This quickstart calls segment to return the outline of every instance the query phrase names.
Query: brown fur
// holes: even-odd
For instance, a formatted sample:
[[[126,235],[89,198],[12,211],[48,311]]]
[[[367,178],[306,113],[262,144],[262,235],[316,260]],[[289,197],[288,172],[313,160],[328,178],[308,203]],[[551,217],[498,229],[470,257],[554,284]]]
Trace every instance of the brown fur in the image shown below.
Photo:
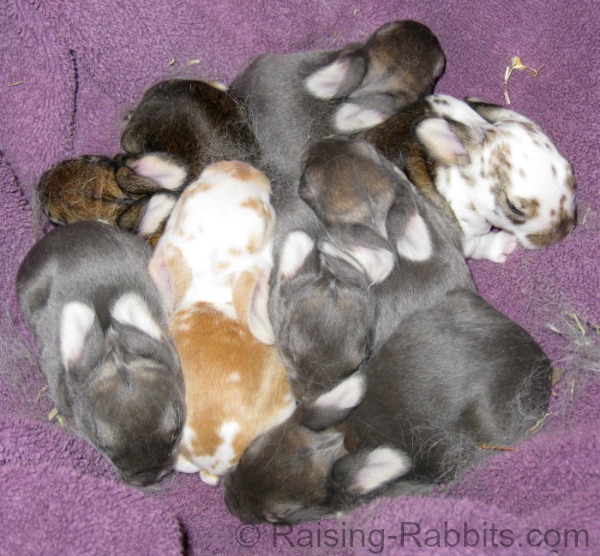
[[[263,345],[251,335],[245,326],[227,317],[208,304],[199,302],[191,308],[176,313],[172,321],[173,338],[181,359],[186,387],[187,423],[198,435],[192,444],[194,456],[214,454],[222,442],[217,433],[222,424],[231,419],[241,424],[233,445],[236,456],[228,463],[234,466],[249,442],[266,430],[276,417],[289,403],[290,390],[285,370],[279,359],[275,348]],[[233,372],[239,374],[239,380],[232,379]],[[182,446],[183,456],[190,456]]]
[[[435,185],[435,168],[431,161],[427,159],[423,148],[418,142],[414,133],[415,126],[431,112],[426,101],[420,100],[376,127],[363,133],[358,137],[371,143],[387,158],[399,167],[403,168],[408,178],[425,198],[443,211],[451,219],[458,231],[462,229],[451,207],[444,197],[439,193]]]
[[[126,194],[116,182],[115,173],[117,165],[113,160],[106,157],[83,157],[78,159],[68,160],[59,163],[42,175],[38,187],[38,197],[41,209],[53,223],[64,224],[85,220],[101,220],[114,225],[119,216],[140,197]]]

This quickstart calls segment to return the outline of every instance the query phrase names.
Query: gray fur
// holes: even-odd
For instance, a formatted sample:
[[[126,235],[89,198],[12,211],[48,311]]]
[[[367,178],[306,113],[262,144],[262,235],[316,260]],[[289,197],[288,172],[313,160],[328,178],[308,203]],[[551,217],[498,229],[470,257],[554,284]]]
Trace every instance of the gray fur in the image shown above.
[[[56,228],[34,245],[21,264],[17,278],[17,293],[24,321],[32,331],[41,353],[41,369],[48,381],[49,390],[59,412],[69,420],[75,429],[111,461],[124,481],[141,487],[157,481],[172,468],[185,417],[183,378],[177,354],[169,338],[159,296],[147,270],[151,249],[139,238],[104,224],[87,221]],[[150,323],[142,326],[112,314],[116,303],[127,294],[133,294],[143,301],[142,321]],[[93,314],[91,327],[73,326],[65,333],[63,328],[67,320],[65,307],[73,307],[73,302],[84,308],[83,315]],[[77,345],[77,335],[82,337],[81,350],[75,348],[76,356],[65,354],[69,345]],[[133,312],[132,319],[139,319],[140,315]]]
[[[243,521],[297,522],[320,518],[354,506],[388,490],[396,494],[427,493],[434,482],[450,480],[491,452],[480,449],[482,444],[513,445],[528,435],[529,428],[545,414],[550,396],[550,363],[541,349],[526,331],[503,315],[476,294],[467,290],[455,290],[434,307],[413,313],[381,349],[360,371],[366,378],[366,393],[357,407],[331,407],[321,401],[323,397],[300,406],[288,420],[251,444],[225,483],[225,499],[229,510]],[[410,462],[410,469],[399,469],[397,475],[377,481],[379,471],[367,469],[369,457],[383,448]],[[365,479],[374,481],[375,488],[356,489]]]
[[[375,353],[406,317],[415,311],[434,306],[443,299],[447,292],[461,287],[475,292],[476,288],[463,254],[460,236],[452,222],[441,210],[422,198],[405,176],[399,173],[398,194],[387,215],[386,226],[390,244],[395,245],[405,232],[408,219],[416,213],[422,217],[428,229],[433,249],[432,255],[425,261],[413,261],[398,255],[396,266],[384,281],[374,286],[372,292],[377,304],[377,318],[372,339],[372,348]]]
[[[301,52],[281,55],[265,54],[254,60],[232,83],[230,92],[246,106],[251,126],[259,143],[262,162],[296,181],[300,177],[302,160],[305,150],[315,141],[335,133],[357,131],[377,124],[420,97],[432,92],[434,83],[443,71],[445,59],[437,38],[426,26],[413,21],[397,21],[381,26],[365,43],[349,45],[340,51],[323,51]],[[307,79],[336,62],[343,64],[346,69],[344,77],[330,95],[319,98],[306,88]],[[335,118],[348,108],[367,116],[367,121],[354,117],[346,118],[350,128],[340,129]]]

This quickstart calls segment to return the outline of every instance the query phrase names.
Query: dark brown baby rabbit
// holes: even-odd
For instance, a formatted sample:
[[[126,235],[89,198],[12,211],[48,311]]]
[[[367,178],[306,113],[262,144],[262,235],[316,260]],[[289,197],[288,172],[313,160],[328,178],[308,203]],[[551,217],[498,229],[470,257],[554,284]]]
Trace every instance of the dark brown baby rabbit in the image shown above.
[[[258,153],[254,137],[246,122],[245,109],[223,88],[198,80],[174,79],[160,82],[148,89],[128,120],[121,138],[121,144],[127,153],[137,155],[148,153],[166,153],[178,158],[187,165],[189,172],[186,183],[196,179],[204,168],[215,161],[238,160],[253,163]]]
[[[205,167],[215,162],[230,160],[237,160],[252,163],[258,158],[258,147],[246,121],[245,110],[223,87],[197,80],[175,79],[158,83],[146,91],[142,99],[129,118],[121,138],[122,146],[131,156],[127,163],[128,167],[136,173],[158,182],[162,191],[157,195],[145,199],[138,232],[145,237],[151,237],[161,232],[178,196],[187,185],[198,177]],[[179,173],[173,174],[173,165],[180,167]]]

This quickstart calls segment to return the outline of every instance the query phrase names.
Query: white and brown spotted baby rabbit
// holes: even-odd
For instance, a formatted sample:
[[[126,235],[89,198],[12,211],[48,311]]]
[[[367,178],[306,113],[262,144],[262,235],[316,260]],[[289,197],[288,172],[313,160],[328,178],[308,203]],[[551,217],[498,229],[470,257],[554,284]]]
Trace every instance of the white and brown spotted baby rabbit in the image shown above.
[[[160,82],[148,89],[140,102],[130,115],[121,138],[121,145],[130,156],[126,164],[136,173],[161,182],[163,190],[156,199],[147,198],[139,229],[141,235],[147,238],[162,228],[178,196],[188,183],[196,179],[205,167],[214,162],[226,160],[239,160],[251,163],[258,157],[258,151],[254,137],[248,126],[244,109],[221,85],[188,79],[173,79]],[[173,173],[174,164],[178,165],[181,171]]]
[[[445,60],[443,52],[437,39],[430,29],[417,22],[408,20],[391,22],[381,27],[363,43],[351,44],[339,51],[322,51],[300,52],[281,55],[267,54],[260,56],[235,78],[231,86],[231,94],[246,106],[251,127],[255,134],[261,150],[261,164],[297,180],[301,171],[301,163],[306,148],[314,141],[332,134],[353,132],[371,127],[381,122],[403,107],[432,92],[434,84],[443,71]]]
[[[199,472],[203,481],[215,485],[222,475],[236,465],[246,446],[257,436],[285,419],[293,411],[295,404],[284,367],[273,344],[275,337],[268,317],[269,277],[272,265],[272,236],[275,216],[269,201],[270,185],[264,174],[248,164],[240,161],[229,161],[211,164],[183,192],[168,221],[164,234],[157,246],[149,268],[161,291],[169,315],[170,331],[180,356],[185,381],[187,414],[176,470],[184,472]]]
[[[380,350],[359,371],[316,399],[299,406],[288,420],[252,442],[225,483],[225,501],[230,511],[245,523],[263,521],[293,523],[322,518],[353,507],[385,492],[400,494],[428,493],[435,482],[450,480],[486,456],[481,444],[512,445],[528,435],[530,427],[544,415],[550,398],[550,362],[528,333],[470,290],[451,291],[437,306],[412,314]]]
[[[467,257],[503,262],[519,243],[529,249],[545,247],[564,238],[572,231],[575,221],[575,180],[570,164],[535,123],[514,111],[475,100],[462,101],[446,95],[430,95],[373,129],[361,134],[362,138],[373,143],[387,157],[405,167],[408,176],[424,196],[445,210],[461,231],[464,252]]]
[[[140,486],[151,485],[172,469],[185,418],[184,389],[181,369],[175,348],[169,337],[159,294],[148,272],[150,249],[140,238],[103,223],[87,221],[58,227],[33,246],[20,266],[17,278],[17,293],[24,320],[33,333],[41,354],[41,369],[48,380],[49,390],[59,412],[66,417],[76,430],[112,462],[123,481]]]

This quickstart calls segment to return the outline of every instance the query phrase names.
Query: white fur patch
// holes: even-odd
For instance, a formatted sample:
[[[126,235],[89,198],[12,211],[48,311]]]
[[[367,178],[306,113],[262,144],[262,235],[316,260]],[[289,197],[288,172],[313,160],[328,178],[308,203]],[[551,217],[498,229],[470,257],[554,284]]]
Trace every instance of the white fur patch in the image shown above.
[[[241,376],[239,372],[232,372],[227,378],[228,382],[233,383],[239,383],[241,380]]]
[[[170,195],[164,194],[155,194],[150,199],[138,226],[138,233],[143,236],[149,236],[156,232],[171,213],[176,203],[176,199]]]
[[[336,61],[318,70],[305,79],[305,86],[306,90],[316,97],[322,99],[330,99],[336,95],[341,85],[347,74],[351,60],[344,58]]]
[[[359,373],[355,373],[346,379],[331,390],[320,396],[313,402],[313,406],[321,408],[338,410],[349,409],[358,405],[363,398],[366,391],[366,380],[363,374]]]
[[[367,456],[365,464],[356,474],[353,479],[351,488],[355,492],[362,494],[366,494],[406,474],[411,469],[411,462],[408,456],[404,452],[390,447],[383,446],[374,450]]]
[[[335,246],[334,244],[325,241],[320,244],[320,249],[324,254],[336,257],[344,260],[359,270],[365,272],[373,285],[382,281],[389,275],[393,268],[394,264],[394,257],[392,253],[385,249],[375,249],[359,246],[353,246],[348,252]]]
[[[298,231],[289,233],[284,242],[279,262],[278,274],[281,279],[286,279],[292,277],[297,273],[312,250],[314,246],[314,240],[304,232]]]
[[[210,81],[208,84],[213,87],[220,90],[225,91],[229,90],[228,89],[227,85],[219,81]]]
[[[96,316],[93,308],[82,302],[70,302],[65,305],[62,310],[60,324],[60,344],[61,356],[63,363],[67,364],[77,362],[81,357],[83,353],[85,345],[85,341],[93,325]]]
[[[150,311],[147,305],[139,295],[132,293],[127,293],[119,298],[112,307],[111,314],[114,319],[123,324],[130,325],[158,340],[162,340],[162,335],[161,328],[152,316]]]
[[[352,103],[344,103],[336,112],[334,120],[335,127],[341,132],[349,132],[367,129],[373,127],[386,120],[387,116],[379,110],[365,107]]]
[[[148,178],[158,183],[163,189],[176,190],[182,185],[187,177],[187,173],[186,168],[161,155],[149,154],[128,163],[129,167],[140,176]]]
[[[428,260],[431,256],[433,252],[433,248],[428,228],[422,217],[418,213],[410,217],[406,225],[403,236],[397,242],[397,246],[398,254],[404,258],[417,262],[422,262]]]
[[[187,473],[200,472],[202,480],[208,484],[213,485],[217,484],[220,476],[224,474],[237,460],[240,454],[236,453],[234,449],[233,444],[241,428],[239,423],[234,420],[230,420],[223,423],[217,432],[218,436],[222,439],[222,443],[219,445],[214,454],[208,455],[197,455],[193,454],[192,444],[197,436],[196,432],[187,425],[184,428],[182,438],[180,444],[185,447],[187,452],[191,454],[189,459],[179,455],[175,466],[175,470]]]

